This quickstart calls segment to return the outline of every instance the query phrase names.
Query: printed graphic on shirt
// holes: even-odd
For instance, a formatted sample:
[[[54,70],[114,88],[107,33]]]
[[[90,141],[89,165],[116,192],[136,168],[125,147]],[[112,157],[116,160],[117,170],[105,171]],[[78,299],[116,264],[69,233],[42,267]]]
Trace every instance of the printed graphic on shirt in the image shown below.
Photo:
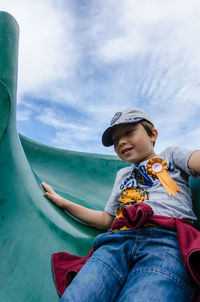
[[[122,216],[122,210],[124,207],[132,205],[136,203],[142,202],[146,200],[148,200],[148,192],[144,191],[144,189],[139,186],[134,186],[136,187],[131,187],[124,190],[118,200],[119,204],[119,206],[116,210],[116,218],[118,218]]]
[[[141,169],[136,168],[133,170],[135,178],[137,183],[140,184],[145,185],[151,187],[153,185],[153,181],[151,179],[147,174],[142,172]]]
[[[135,178],[139,183],[144,184],[145,184],[145,179],[143,175],[137,170],[134,171],[135,177]]]

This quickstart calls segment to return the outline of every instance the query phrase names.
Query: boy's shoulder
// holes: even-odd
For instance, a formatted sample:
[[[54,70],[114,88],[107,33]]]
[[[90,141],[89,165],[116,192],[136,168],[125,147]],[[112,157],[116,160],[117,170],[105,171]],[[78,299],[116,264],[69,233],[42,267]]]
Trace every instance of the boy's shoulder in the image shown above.
[[[196,149],[192,150],[191,150],[177,146],[170,146],[166,148],[158,155],[163,156],[165,156],[173,158],[182,157],[187,157],[191,155],[195,150]]]
[[[181,148],[174,146],[169,146],[165,148],[159,155],[161,156],[168,155],[172,155],[173,153],[174,152],[175,152],[179,149]]]

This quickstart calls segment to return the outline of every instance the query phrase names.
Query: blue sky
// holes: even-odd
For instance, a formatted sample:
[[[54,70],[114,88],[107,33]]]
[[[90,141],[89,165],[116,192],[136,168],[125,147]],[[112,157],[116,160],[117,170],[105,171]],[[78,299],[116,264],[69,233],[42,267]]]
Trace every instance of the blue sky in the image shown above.
[[[18,20],[20,28],[17,122],[19,132],[37,141],[56,147],[78,151],[114,154],[113,148],[104,148],[101,143],[101,136],[115,112],[131,107],[137,107],[149,113],[153,120],[159,132],[159,137],[155,149],[157,153],[161,152],[165,147],[177,145],[188,148],[199,148],[200,126],[199,120],[200,112],[200,2],[196,0],[150,0],[62,0],[0,0],[0,8],[10,13]]]

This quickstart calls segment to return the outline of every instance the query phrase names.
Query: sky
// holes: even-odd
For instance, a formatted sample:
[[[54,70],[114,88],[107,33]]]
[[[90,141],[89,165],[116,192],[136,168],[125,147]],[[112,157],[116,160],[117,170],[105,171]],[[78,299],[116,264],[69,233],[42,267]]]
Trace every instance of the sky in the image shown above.
[[[109,154],[114,154],[113,147],[105,148],[101,142],[101,137],[104,130],[108,127],[113,116],[116,112],[133,107],[139,108],[147,112],[152,118],[159,133],[155,148],[155,152],[159,153],[168,146],[181,146],[187,148],[199,149],[200,125],[200,33],[200,1],[196,0],[80,0],[0,0],[0,10],[8,12],[14,16],[19,24],[20,30],[17,105],[17,125],[19,133],[39,142],[56,147],[76,151]]]

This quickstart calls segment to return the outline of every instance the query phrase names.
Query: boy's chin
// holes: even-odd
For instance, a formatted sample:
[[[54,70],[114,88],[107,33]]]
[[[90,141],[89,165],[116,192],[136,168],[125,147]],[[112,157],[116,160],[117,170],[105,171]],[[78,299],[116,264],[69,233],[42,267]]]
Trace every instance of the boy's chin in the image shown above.
[[[121,156],[119,156],[120,159],[125,162],[129,163],[133,163],[133,164],[139,161],[139,160],[136,159],[131,157],[126,157],[128,158]]]

